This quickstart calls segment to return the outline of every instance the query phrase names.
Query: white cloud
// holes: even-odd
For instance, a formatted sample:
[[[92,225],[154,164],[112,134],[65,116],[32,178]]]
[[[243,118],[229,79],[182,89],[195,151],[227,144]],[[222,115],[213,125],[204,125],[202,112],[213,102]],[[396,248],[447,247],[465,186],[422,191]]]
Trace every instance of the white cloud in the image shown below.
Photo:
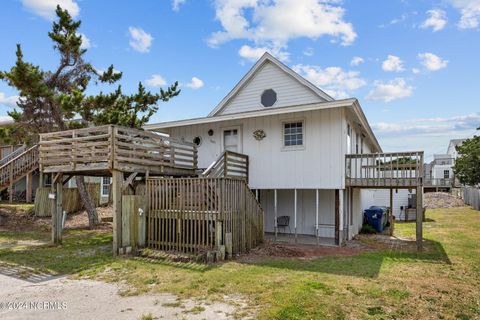
[[[417,68],[413,68],[411,69],[412,73],[417,74],[421,73],[419,72],[421,71]]]
[[[254,42],[257,47],[262,46],[270,48],[285,49],[290,39],[304,37],[315,39],[327,35],[340,39],[343,45],[351,45],[357,36],[351,23],[344,21],[343,17],[345,9],[338,5],[338,0],[279,0],[275,1],[257,0],[215,0],[216,19],[222,24],[222,30],[213,33],[208,40],[210,46],[215,47],[234,39],[246,39]]]
[[[424,21],[420,26],[422,28],[432,28],[433,32],[439,31],[443,29],[447,23],[447,20],[445,11],[440,9],[433,9],[426,12],[429,16],[429,18]]]
[[[309,57],[314,55],[314,53],[315,53],[313,48],[311,47],[307,47],[303,52],[303,53],[305,56],[309,56]]]
[[[287,61],[290,55],[286,52],[278,50],[272,48],[270,49],[266,47],[251,47],[248,45],[244,45],[239,49],[238,53],[241,57],[247,60],[252,61],[256,61],[266,52],[268,52],[282,61]]]
[[[73,0],[22,0],[23,6],[30,11],[46,19],[50,20],[54,20],[56,16],[55,11],[57,5],[61,5],[62,9],[66,9],[72,17],[77,17],[80,11],[80,8],[77,3]]]
[[[200,79],[196,77],[192,77],[191,82],[186,84],[185,85],[185,86],[196,90],[202,88],[204,86],[204,82]]]
[[[397,56],[392,55],[388,55],[387,59],[382,63],[382,69],[387,72],[401,72],[405,70],[403,66],[403,61]]]
[[[366,85],[366,81],[360,77],[359,72],[353,71],[345,71],[339,67],[328,67],[324,69],[317,66],[314,66],[298,64],[298,65],[293,66],[293,70],[326,92],[333,97],[339,99],[350,97],[351,92]]]
[[[172,3],[172,9],[175,11],[179,11],[181,5],[182,5],[187,1],[185,0],[173,0]]]
[[[129,31],[130,39],[129,43],[132,48],[136,51],[140,52],[141,53],[145,53],[149,52],[150,47],[154,38],[148,33],[143,30],[144,29],[133,27],[129,27]]]
[[[9,116],[0,116],[0,125],[4,125],[9,124],[14,122],[13,118],[12,118]]]
[[[458,28],[463,29],[475,29],[479,27],[480,22],[480,0],[448,0],[454,7],[460,11],[461,17],[458,23]]]
[[[87,49],[91,48],[91,41],[85,34],[81,33],[78,34],[81,36],[82,43],[81,45],[81,49]]]
[[[434,54],[430,53],[421,53],[417,56],[421,61],[421,63],[427,70],[432,71],[437,71],[446,67],[447,67],[449,61],[445,60]]]
[[[149,86],[153,87],[157,87],[166,85],[167,82],[166,81],[162,76],[157,74],[153,74],[150,79],[145,80],[145,83]]]
[[[389,102],[397,99],[411,96],[413,92],[413,87],[408,85],[403,78],[397,78],[388,82],[376,81],[374,83],[374,88],[367,94],[366,99],[371,100]]]
[[[371,125],[375,132],[385,135],[392,134],[417,134],[440,133],[448,133],[454,131],[475,130],[480,122],[480,113],[473,113],[473,114],[443,118],[411,119],[407,121],[392,123],[381,122]]]
[[[0,93],[0,105],[3,105],[9,107],[14,107],[18,106],[16,104],[19,99],[19,96],[7,96],[5,93],[1,92]]]
[[[360,57],[356,56],[354,57],[353,57],[350,63],[351,66],[357,66],[363,63],[364,63],[364,59]]]

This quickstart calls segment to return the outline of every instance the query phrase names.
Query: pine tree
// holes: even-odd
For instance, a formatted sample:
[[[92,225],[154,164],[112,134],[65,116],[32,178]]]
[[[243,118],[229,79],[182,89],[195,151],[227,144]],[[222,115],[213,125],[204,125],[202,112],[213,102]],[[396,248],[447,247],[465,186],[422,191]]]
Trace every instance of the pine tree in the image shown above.
[[[5,81],[19,92],[18,108],[8,113],[15,121],[15,131],[28,133],[26,140],[34,141],[38,140],[38,134],[48,132],[70,129],[87,124],[97,125],[108,124],[114,124],[138,128],[145,124],[158,109],[157,103],[161,100],[165,102],[179,94],[177,81],[165,90],[161,89],[159,93],[151,93],[145,90],[144,86],[140,83],[137,92],[129,95],[124,94],[120,85],[111,93],[101,93],[97,95],[88,95],[86,91],[91,83],[96,84],[114,84],[121,79],[122,73],[115,70],[112,64],[105,72],[100,72],[83,59],[87,50],[82,48],[82,38],[78,31],[82,21],[74,21],[68,12],[57,5],[56,12],[58,19],[53,22],[52,31],[48,33],[49,38],[53,41],[54,49],[59,55],[59,64],[55,70],[43,70],[41,67],[25,61],[20,44],[17,44],[15,65],[8,71],[0,72],[0,79]],[[94,227],[99,221],[92,201],[86,191],[83,176],[76,176],[77,186],[85,208],[88,214],[90,227]],[[85,121],[79,122],[73,120],[79,117]]]

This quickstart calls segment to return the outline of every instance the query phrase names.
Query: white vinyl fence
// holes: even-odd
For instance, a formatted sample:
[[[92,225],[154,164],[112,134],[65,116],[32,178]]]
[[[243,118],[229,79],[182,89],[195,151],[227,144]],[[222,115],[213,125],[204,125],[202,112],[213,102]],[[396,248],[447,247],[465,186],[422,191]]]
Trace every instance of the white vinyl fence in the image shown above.
[[[471,187],[464,187],[463,190],[463,196],[465,204],[472,206],[475,210],[480,210],[480,190],[479,188]]]

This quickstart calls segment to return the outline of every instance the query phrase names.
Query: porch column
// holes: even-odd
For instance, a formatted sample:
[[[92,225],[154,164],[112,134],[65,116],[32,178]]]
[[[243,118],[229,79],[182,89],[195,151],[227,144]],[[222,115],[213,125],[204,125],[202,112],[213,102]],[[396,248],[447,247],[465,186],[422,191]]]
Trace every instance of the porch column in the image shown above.
[[[294,221],[295,239],[295,243],[297,243],[297,189],[294,189]]]
[[[319,245],[319,190],[317,189],[315,189],[316,193],[316,222],[315,229],[316,231],[317,245]]]
[[[277,223],[277,189],[274,189],[274,226],[275,238],[275,242],[277,239],[277,232],[278,228]]]
[[[119,254],[119,250],[122,246],[122,186],[124,179],[123,172],[115,170],[111,170],[112,178],[112,185],[111,183],[113,202],[112,200],[113,206],[113,255],[116,256]]]
[[[63,185],[62,180],[64,174],[58,173],[52,181],[51,190],[52,197],[50,197],[51,201],[51,207],[52,229],[52,243],[57,244],[62,244],[62,234],[63,228],[62,224],[63,220],[62,200],[63,198]]]

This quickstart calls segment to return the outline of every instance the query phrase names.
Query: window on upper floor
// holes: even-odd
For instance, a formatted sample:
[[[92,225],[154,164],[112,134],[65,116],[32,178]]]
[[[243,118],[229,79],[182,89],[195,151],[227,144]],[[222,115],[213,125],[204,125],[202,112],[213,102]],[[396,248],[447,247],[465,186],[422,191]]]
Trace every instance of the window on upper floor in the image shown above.
[[[265,107],[270,107],[272,106],[276,103],[277,99],[277,93],[272,89],[266,89],[268,90],[264,90],[261,96],[261,104]]]
[[[304,125],[303,121],[297,121],[293,122],[283,123],[283,133],[284,147],[288,148],[289,147],[294,147],[303,146],[304,144]]]
[[[450,177],[450,171],[448,170],[444,170],[444,179],[449,179]]]

